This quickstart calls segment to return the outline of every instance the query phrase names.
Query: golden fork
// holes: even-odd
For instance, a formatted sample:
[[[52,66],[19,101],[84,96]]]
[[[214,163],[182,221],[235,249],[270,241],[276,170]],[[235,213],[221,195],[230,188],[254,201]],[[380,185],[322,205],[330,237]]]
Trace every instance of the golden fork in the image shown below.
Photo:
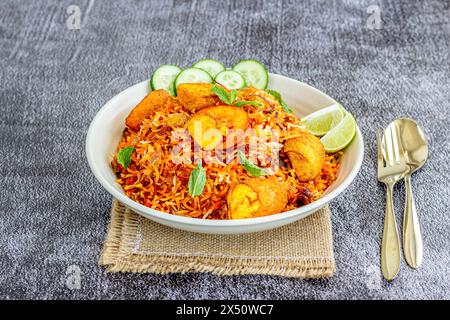
[[[408,168],[405,161],[403,148],[398,138],[397,126],[386,128],[383,141],[385,145],[382,145],[379,130],[377,130],[378,158],[378,180],[386,185],[387,190],[385,218],[383,230],[381,252],[381,267],[384,278],[390,280],[395,278],[400,268],[400,242],[396,222],[393,203],[393,186],[407,174]]]

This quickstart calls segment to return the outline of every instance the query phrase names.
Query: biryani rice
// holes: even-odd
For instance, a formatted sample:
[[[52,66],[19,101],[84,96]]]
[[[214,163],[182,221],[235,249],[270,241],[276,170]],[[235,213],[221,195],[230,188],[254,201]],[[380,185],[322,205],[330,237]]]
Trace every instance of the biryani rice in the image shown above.
[[[131,163],[125,170],[117,161],[117,154],[113,159],[112,166],[118,177],[117,181],[122,187],[128,197],[141,204],[166,213],[196,218],[213,219],[228,219],[227,196],[231,184],[252,177],[237,160],[237,147],[233,152],[233,162],[224,164],[202,162],[207,177],[204,191],[199,197],[192,197],[188,190],[188,182],[190,174],[195,167],[193,153],[189,163],[174,163],[173,159],[172,150],[178,143],[172,136],[174,129],[166,125],[168,116],[175,113],[191,113],[174,100],[167,103],[164,107],[152,112],[151,116],[143,121],[139,131],[126,128],[117,150],[133,145],[135,149],[131,157]],[[273,176],[281,182],[286,182],[289,186],[287,197],[288,201],[284,211],[291,210],[312,202],[321,197],[325,191],[336,178],[341,152],[327,155],[320,175],[312,181],[306,182],[299,182],[287,156],[279,146],[287,139],[295,135],[295,131],[301,127],[300,120],[292,114],[285,112],[279,104],[264,97],[259,99],[264,103],[265,107],[245,106],[244,110],[248,113],[249,125],[257,136],[262,136],[268,130],[277,130],[279,137],[279,145],[269,144],[274,149],[278,148],[280,166]],[[254,154],[248,156],[258,158],[257,165],[262,166],[267,165],[268,154],[262,155],[259,150],[253,150]],[[238,141],[238,146],[244,147],[248,153],[248,141]],[[195,141],[189,146],[193,149]]]

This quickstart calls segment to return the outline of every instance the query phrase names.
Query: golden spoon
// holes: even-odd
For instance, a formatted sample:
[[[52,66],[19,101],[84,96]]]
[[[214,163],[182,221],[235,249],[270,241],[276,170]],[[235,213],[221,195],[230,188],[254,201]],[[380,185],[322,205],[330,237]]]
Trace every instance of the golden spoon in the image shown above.
[[[411,186],[411,174],[422,167],[428,159],[428,143],[422,130],[414,120],[406,118],[400,118],[392,122],[389,126],[397,126],[399,133],[399,139],[403,146],[405,152],[406,162],[409,168],[409,172],[405,175],[405,188],[406,192],[403,222],[403,248],[406,261],[413,268],[418,268],[422,262],[423,254],[423,247],[421,233],[415,204]]]

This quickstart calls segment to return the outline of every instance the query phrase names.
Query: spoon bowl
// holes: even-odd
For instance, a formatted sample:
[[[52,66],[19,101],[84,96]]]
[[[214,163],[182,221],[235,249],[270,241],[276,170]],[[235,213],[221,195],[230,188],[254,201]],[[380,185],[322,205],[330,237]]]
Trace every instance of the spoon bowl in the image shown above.
[[[399,130],[400,139],[402,143],[405,153],[406,158],[406,162],[410,169],[410,173],[412,173],[420,168],[424,165],[428,158],[428,143],[422,129],[420,127],[414,120],[407,118],[400,118],[391,123],[396,123]]]

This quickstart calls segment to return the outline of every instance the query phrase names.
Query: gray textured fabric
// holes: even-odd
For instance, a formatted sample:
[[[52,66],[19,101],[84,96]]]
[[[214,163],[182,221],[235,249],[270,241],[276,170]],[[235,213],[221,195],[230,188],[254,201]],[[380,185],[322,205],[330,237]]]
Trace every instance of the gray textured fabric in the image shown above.
[[[0,224],[0,298],[169,298],[318,298],[322,299],[387,298],[450,298],[450,212],[449,127],[450,75],[450,1],[444,1],[213,1],[25,1],[1,0],[0,5],[0,157],[1,161]],[[339,101],[355,115],[366,139],[366,153],[361,173],[345,194],[331,203],[337,268],[335,276],[328,280],[303,280],[266,276],[244,276],[220,277],[204,274],[143,275],[139,274],[107,274],[97,263],[108,222],[111,197],[95,180],[88,167],[84,151],[84,140],[89,123],[104,103],[122,90],[146,78],[160,64],[171,63],[186,66],[203,57],[217,58],[230,66],[241,58],[250,57],[263,61],[270,71],[301,80],[322,90]],[[413,176],[413,182],[424,238],[424,264],[415,272],[403,263],[398,278],[390,284],[381,280],[379,268],[379,251],[384,209],[384,187],[375,180],[375,131],[401,115],[416,118],[423,126],[431,144],[431,158],[423,170]],[[381,8],[382,28],[373,30],[366,28],[367,8],[373,3]],[[81,29],[68,30],[66,8],[73,3],[81,10]],[[81,289],[66,287],[66,270],[73,264],[81,269]],[[395,192],[398,221],[404,197],[400,185]]]

